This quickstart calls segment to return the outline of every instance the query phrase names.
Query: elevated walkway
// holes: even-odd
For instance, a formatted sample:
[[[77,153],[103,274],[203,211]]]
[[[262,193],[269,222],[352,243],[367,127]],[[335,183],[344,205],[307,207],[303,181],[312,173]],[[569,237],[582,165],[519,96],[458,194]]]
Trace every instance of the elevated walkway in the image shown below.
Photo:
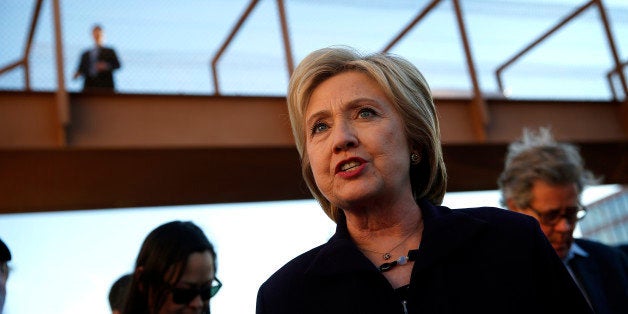
[[[0,213],[67,210],[143,206],[283,200],[309,198],[310,194],[301,178],[299,160],[290,131],[284,97],[190,96],[122,94],[69,94],[69,124],[63,124],[57,110],[55,93],[37,92],[4,92],[0,95]],[[589,168],[604,178],[604,183],[628,184],[628,133],[622,119],[622,106],[616,102],[576,101],[517,101],[500,98],[486,98],[486,108],[491,118],[485,129],[485,138],[479,139],[471,118],[472,98],[453,98],[437,97],[436,102],[440,117],[442,137],[449,176],[449,191],[496,189],[496,179],[503,166],[507,143],[519,137],[523,127],[551,126],[557,139],[578,144]]]
[[[43,0],[33,0],[32,17],[27,28],[24,49],[12,62],[0,65],[0,76],[22,69],[23,91],[0,91],[0,213],[228,202],[264,201],[309,198],[309,194],[301,179],[299,161],[290,132],[284,97],[246,97],[226,96],[226,71],[217,71],[221,59],[233,43],[245,24],[261,1],[250,0],[230,29],[219,23],[219,19],[207,19],[207,29],[227,31],[224,41],[208,40],[214,52],[210,65],[213,97],[152,94],[86,94],[68,93],[64,49],[77,43],[72,36],[64,36],[60,0],[52,0],[49,15],[54,27],[54,39],[40,45],[51,49],[46,55],[57,71],[49,78],[55,92],[32,92],[31,77],[46,77],[41,71],[31,76],[33,47],[39,45],[34,34],[43,9]],[[468,95],[456,97],[436,96],[449,178],[449,191],[494,189],[508,143],[520,136],[523,127],[550,126],[557,139],[579,145],[588,167],[608,183],[628,184],[628,85],[624,74],[627,63],[620,53],[603,0],[589,0],[579,4],[530,3],[535,12],[547,12],[550,28],[542,27],[522,37],[515,35],[519,25],[510,21],[529,15],[528,4],[500,3],[467,3],[463,6],[460,0],[431,0],[422,5],[393,10],[398,20],[408,22],[394,27],[394,33],[379,34],[387,43],[381,52],[408,51],[402,55],[426,64],[441,64],[439,58],[415,55],[426,47],[439,47],[443,50],[459,49],[467,72],[454,77],[468,81]],[[504,72],[519,60],[578,20],[587,28],[600,27],[596,35],[604,40],[591,42],[611,52],[605,73],[614,101],[535,100],[520,101],[486,95],[486,88],[480,88],[479,64],[487,65],[487,60],[477,64],[471,49],[503,49],[505,40],[512,41],[507,51],[529,41],[506,60],[488,64],[496,78],[499,95],[511,95],[504,83]],[[279,23],[283,64],[268,67],[273,74],[285,70],[290,76],[295,64],[293,55],[304,55],[310,52],[293,48],[292,38],[311,38],[313,32],[326,39],[342,30],[333,24],[308,26],[312,10],[306,7],[322,4],[291,3],[290,20],[283,1],[276,1],[276,18]],[[426,31],[433,40],[409,41],[410,50],[399,45],[420,24],[430,24],[440,31]],[[498,26],[504,36],[477,36],[473,46],[467,25],[490,25],[489,34]],[[364,30],[342,27],[345,37],[339,36],[337,40],[346,44]],[[571,57],[573,48],[591,44],[578,41],[560,48],[558,56]],[[342,10],[369,6],[362,2],[336,9],[331,3],[325,4],[346,20]],[[63,16],[79,20],[85,11],[72,5]],[[448,44],[455,41],[443,38],[454,32],[460,41],[457,49]],[[592,62],[588,55],[567,68]],[[367,42],[377,42],[372,30],[367,30]],[[624,25],[625,19],[616,19],[615,27]],[[463,9],[467,9],[474,18],[467,20]],[[623,8],[616,4],[609,7],[609,12]],[[263,54],[250,53],[261,63]],[[157,63],[158,71],[167,64],[163,60]],[[595,18],[579,20],[594,11]],[[181,28],[180,38],[190,35]],[[119,25],[134,30],[136,25]],[[247,76],[268,77],[247,72]],[[416,10],[414,17],[404,14]],[[193,17],[194,9],[185,13]],[[236,79],[238,86],[247,84]],[[501,18],[485,20],[488,16]],[[159,49],[155,53],[169,53]]]

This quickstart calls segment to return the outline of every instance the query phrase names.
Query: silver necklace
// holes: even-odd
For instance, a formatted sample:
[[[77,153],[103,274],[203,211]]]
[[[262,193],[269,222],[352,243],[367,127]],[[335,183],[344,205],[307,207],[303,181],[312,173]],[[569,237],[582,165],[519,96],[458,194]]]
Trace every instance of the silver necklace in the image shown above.
[[[380,252],[362,248],[362,250],[382,255],[382,257],[384,260],[388,260],[392,257],[391,252],[393,251],[407,241],[415,232],[411,232],[410,234],[395,246],[386,252]]]
[[[409,250],[407,254],[398,258],[397,260],[380,265],[378,268],[380,272],[386,272],[390,270],[394,267],[399,265],[400,266],[406,265],[408,262],[415,261],[418,255],[418,249],[413,249],[415,250]]]

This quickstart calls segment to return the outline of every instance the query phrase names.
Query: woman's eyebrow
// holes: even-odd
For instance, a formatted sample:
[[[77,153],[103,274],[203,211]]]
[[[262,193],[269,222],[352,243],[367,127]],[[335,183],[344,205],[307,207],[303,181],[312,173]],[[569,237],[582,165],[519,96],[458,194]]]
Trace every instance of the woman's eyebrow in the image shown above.
[[[319,111],[318,111],[309,116],[306,121],[306,125],[310,125],[315,122],[319,120],[323,117],[326,117],[330,115],[329,111],[328,109],[324,109]]]

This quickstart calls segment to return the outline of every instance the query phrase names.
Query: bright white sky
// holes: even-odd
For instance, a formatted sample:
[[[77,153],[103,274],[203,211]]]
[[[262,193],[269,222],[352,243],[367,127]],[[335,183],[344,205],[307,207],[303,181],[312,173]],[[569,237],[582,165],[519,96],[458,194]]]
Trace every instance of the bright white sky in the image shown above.
[[[209,64],[250,1],[246,0],[186,0],[183,6],[167,0],[120,0],[92,1],[61,1],[64,57],[67,90],[75,91],[81,90],[82,81],[70,79],[76,68],[82,50],[93,45],[90,33],[91,26],[97,22],[105,26],[106,44],[115,47],[123,67],[115,73],[117,90],[123,93],[155,93],[210,94],[214,93]],[[512,98],[531,98],[608,99],[611,93],[605,76],[613,64],[598,12],[594,8],[588,10],[504,72],[504,82]],[[365,52],[381,51],[424,7],[429,1],[405,0],[291,0],[285,2],[295,64],[312,50],[333,45],[348,45]],[[498,92],[494,70],[586,0],[466,0],[461,2],[481,89],[489,95]],[[275,1],[260,1],[218,63],[219,81],[224,95],[285,95],[288,77]],[[424,74],[435,93],[441,95],[471,90],[470,81],[456,24],[451,1],[441,1],[434,11],[391,50],[414,63]],[[0,9],[0,68],[18,60],[23,52],[34,0],[1,0]],[[44,2],[31,57],[31,85],[34,90],[52,90],[56,85],[51,2]],[[628,58],[628,0],[604,0],[621,60]],[[0,76],[0,89],[18,89],[24,86],[23,71],[19,69]]]
[[[335,227],[314,200],[296,201],[145,208],[0,215],[0,236],[9,246],[13,255],[11,275],[8,282],[5,314],[30,314],[34,313],[63,314],[85,313],[104,314],[109,313],[107,295],[111,284],[122,274],[130,272],[144,237],[157,226],[170,220],[191,220],[202,228],[216,247],[218,258],[218,276],[225,286],[212,301],[213,313],[254,313],[257,290],[263,281],[285,263],[299,254],[325,242],[334,233]],[[447,193],[443,204],[453,208],[483,206],[499,206],[499,194],[496,190],[464,193]],[[617,191],[617,186],[589,187],[583,194],[583,203],[588,204]]]

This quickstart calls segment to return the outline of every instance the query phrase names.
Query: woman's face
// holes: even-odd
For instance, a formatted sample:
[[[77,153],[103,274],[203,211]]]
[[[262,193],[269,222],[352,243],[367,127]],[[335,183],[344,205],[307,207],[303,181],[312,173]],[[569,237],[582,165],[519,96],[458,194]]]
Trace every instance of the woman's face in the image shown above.
[[[214,266],[212,254],[208,251],[192,253],[189,257],[184,272],[178,282],[172,284],[174,289],[199,289],[211,285],[214,278]],[[177,303],[173,296],[172,290],[167,296],[166,301],[160,309],[159,314],[175,314],[202,313],[209,305],[209,300],[203,300],[199,294],[194,295],[192,300],[184,304]],[[185,293],[187,291],[181,291]]]
[[[347,71],[336,75],[322,82],[312,93],[305,115],[306,147],[314,178],[318,187],[329,201],[341,208],[348,209],[380,204],[385,205],[400,199],[403,193],[412,193],[409,175],[410,159],[410,151],[403,127],[403,121],[377,83],[363,72]]]

